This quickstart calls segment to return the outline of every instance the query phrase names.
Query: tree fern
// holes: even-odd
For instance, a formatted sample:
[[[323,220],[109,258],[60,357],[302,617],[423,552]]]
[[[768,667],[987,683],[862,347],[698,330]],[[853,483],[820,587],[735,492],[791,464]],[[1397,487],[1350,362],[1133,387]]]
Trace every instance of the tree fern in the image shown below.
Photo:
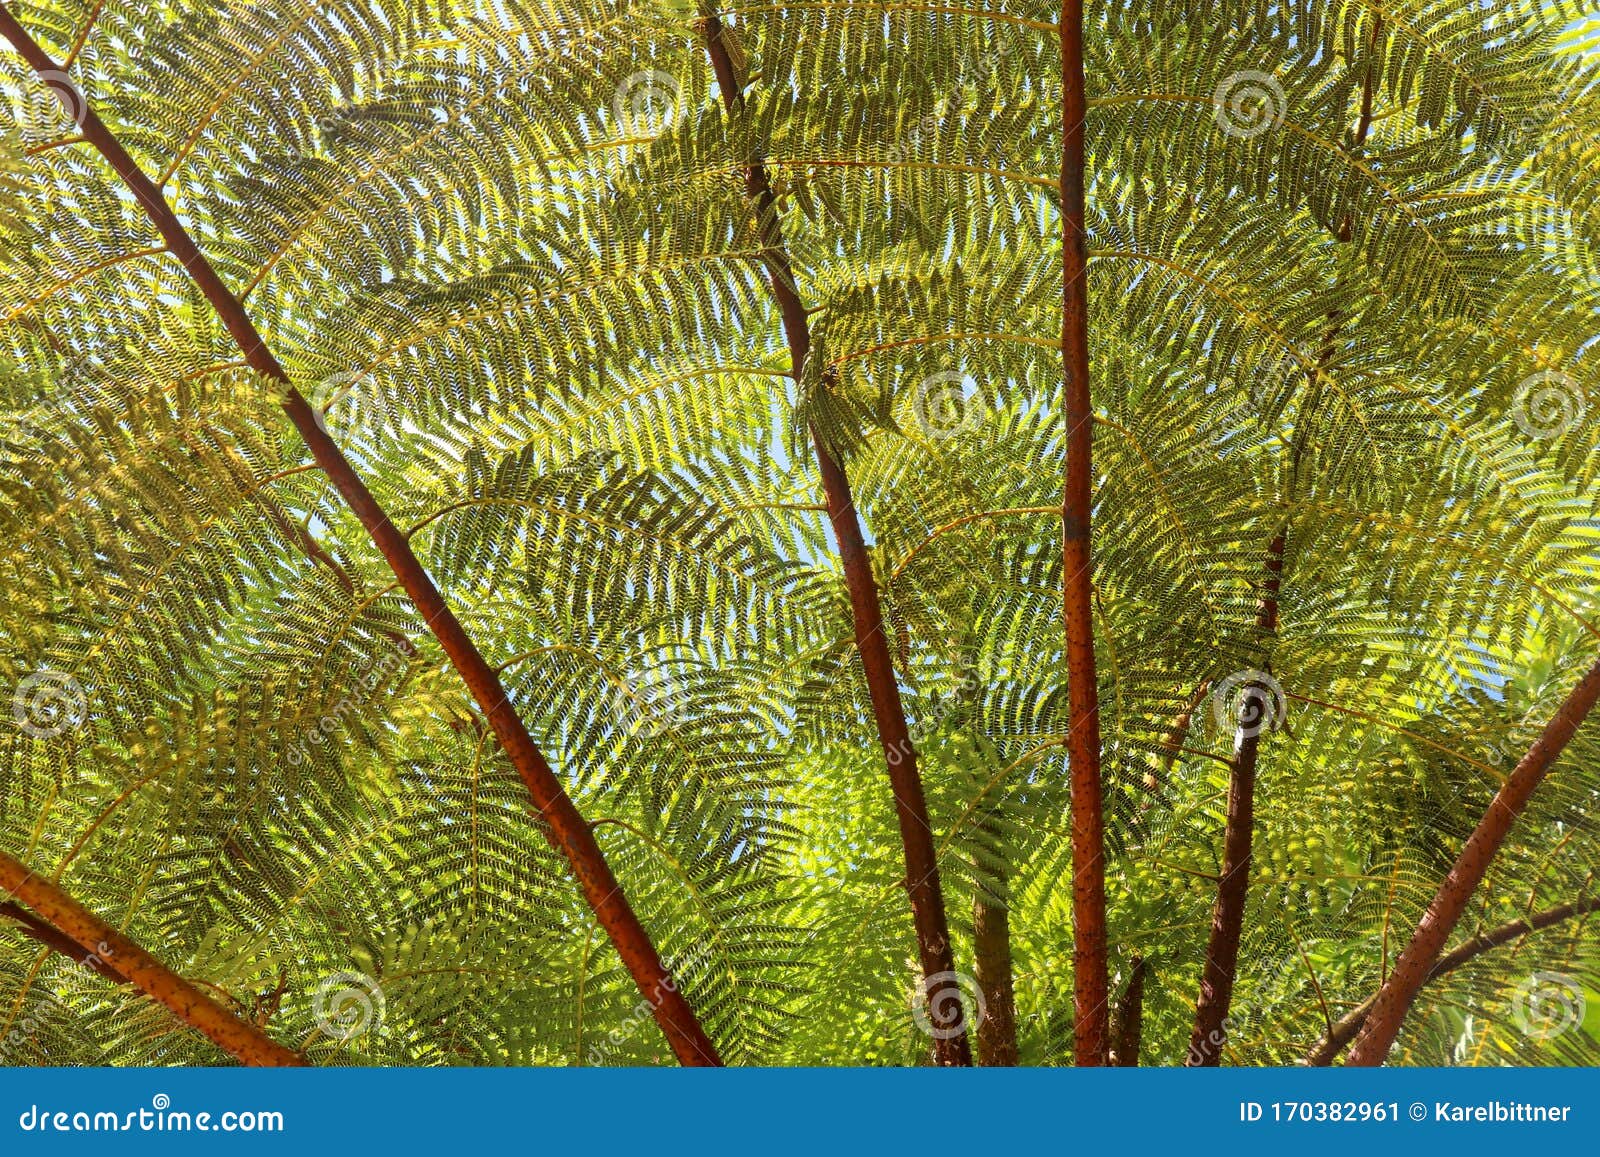
[[[1082,278],[1073,283],[1061,6],[749,4],[713,11],[623,0],[109,4],[31,0],[4,8],[61,74],[53,89],[21,55],[0,53],[0,383],[0,689],[16,695],[0,747],[0,850],[211,1002],[206,1017],[317,1064],[653,1064],[682,1057],[688,1018],[728,1063],[923,1064],[973,1058],[1179,1064],[1189,1055],[1225,843],[1242,686],[1267,695],[1275,722],[1256,735],[1252,824],[1220,1064],[1382,1057],[1411,1064],[1594,1063],[1594,1023],[1531,1024],[1529,993],[1596,1004],[1593,721],[1537,747],[1596,659],[1595,61],[1582,13],[1556,1],[1111,5],[1082,13]],[[93,966],[43,894],[0,895],[0,1039],[7,1064],[225,1063],[229,1047]],[[642,940],[620,955],[527,788],[536,754],[633,909]],[[1441,937],[1406,948],[1475,828],[1507,782],[1537,785]],[[87,109],[156,191],[262,343],[229,331],[182,250],[102,159]],[[1104,954],[1074,904],[1073,783],[1080,817],[1103,821]],[[1062,294],[1081,285],[1084,395],[1067,405]],[[1091,568],[1062,567],[1063,481],[1072,467]],[[905,847],[922,842],[940,888],[908,905]],[[895,811],[915,780],[927,827]],[[1270,630],[1261,614],[1275,557],[1282,566]],[[1063,592],[1082,614],[1069,648]]]

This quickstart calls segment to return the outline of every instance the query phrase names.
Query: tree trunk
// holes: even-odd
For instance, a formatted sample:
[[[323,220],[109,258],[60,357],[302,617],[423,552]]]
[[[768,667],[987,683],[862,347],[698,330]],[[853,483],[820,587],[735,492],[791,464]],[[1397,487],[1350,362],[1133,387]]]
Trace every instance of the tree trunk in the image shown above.
[[[1143,956],[1134,956],[1130,978],[1118,1005],[1114,1026],[1113,1042],[1109,1056],[1109,1064],[1115,1067],[1138,1067],[1142,1037],[1142,1008],[1147,962]]]
[[[976,1030],[979,1065],[986,1067],[1015,1067],[1019,1060],[1007,889],[1007,881],[1003,872],[980,872],[973,908],[975,975],[982,1015]]]
[[[1460,919],[1476,889],[1520,812],[1600,697],[1600,664],[1599,660],[1582,677],[1536,741],[1501,786],[1445,878],[1390,975],[1373,999],[1373,1007],[1346,1063],[1371,1067],[1384,1063],[1403,1022],[1442,947]]]
[[[84,959],[69,951],[81,963],[100,962],[115,975],[158,1002],[243,1064],[257,1066],[304,1066],[306,1061],[184,980],[134,942],[84,908],[54,884],[4,853],[0,853],[0,890],[31,908],[50,928],[85,954]],[[61,946],[53,941],[46,941],[59,950]]]
[[[905,881],[918,945],[926,1005],[934,1030],[934,1057],[939,1065],[971,1065],[971,1049],[964,1025],[936,853],[921,780],[883,622],[879,594],[847,475],[814,428],[812,439],[826,500],[828,517],[837,545],[852,609],[853,627],[893,793],[906,870]],[[806,309],[798,294],[782,232],[780,210],[764,164],[757,155],[745,168],[745,187],[757,213],[771,293],[779,309],[791,357],[791,373],[798,381],[810,352],[811,342]],[[743,107],[742,85],[719,18],[710,15],[701,24],[709,59],[729,111]]]
[[[1600,896],[1563,905],[1539,912],[1524,920],[1512,921],[1473,938],[1439,959],[1428,973],[1425,983],[1451,972],[1486,952],[1520,937],[1572,918],[1600,910]],[[1329,1066],[1360,1031],[1367,1019],[1376,998],[1372,997],[1348,1013],[1332,1026],[1325,1037],[1307,1054],[1302,1063],[1309,1066]]]
[[[318,415],[296,389],[241,305],[191,239],[158,190],[85,101],[81,134],[113,167],[224,324],[252,368],[285,388],[284,407],[318,464],[368,532],[482,710],[546,824],[546,834],[570,863],[586,898],[648,1003],[681,1064],[720,1065],[718,1052],[661,961],[651,939],[624,896],[595,839],[515,711],[498,676],[467,635],[409,545],[321,425]],[[57,65],[29,36],[4,4],[0,4],[0,32],[36,71],[60,73]]]
[[[1083,0],[1063,0],[1059,24],[1063,87],[1063,146],[1061,176],[1063,289],[1061,347],[1063,361],[1066,462],[1063,489],[1063,609],[1069,717],[1068,755],[1070,772],[1073,885],[1075,1060],[1080,1067],[1105,1064],[1108,1036],[1104,826],[1092,595],[1091,531],[1093,418],[1089,374],[1085,160],[1085,119],[1087,112],[1083,66]]]
[[[1224,853],[1186,1066],[1218,1066],[1225,1041],[1248,894],[1253,842],[1253,805],[1260,736],[1268,707],[1261,697],[1273,693],[1257,682],[1240,689],[1239,726],[1236,730],[1224,836]],[[1265,565],[1267,574],[1257,612],[1256,628],[1268,640],[1276,634],[1286,533],[1280,530],[1269,546]]]

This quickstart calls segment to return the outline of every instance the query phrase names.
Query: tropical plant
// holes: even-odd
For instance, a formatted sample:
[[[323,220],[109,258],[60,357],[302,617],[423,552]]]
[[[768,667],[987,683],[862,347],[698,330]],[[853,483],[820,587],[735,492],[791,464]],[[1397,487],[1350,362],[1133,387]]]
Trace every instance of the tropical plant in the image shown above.
[[[1570,1063],[1600,1061],[1600,743],[1586,717],[1600,693],[1595,357],[1600,298],[1600,25],[1561,1],[1119,5],[804,2],[711,9],[670,0],[17,0],[0,5],[6,131],[0,145],[0,686],[15,692],[0,743],[0,1048],[7,1063],[808,1064],[1296,1063]]]

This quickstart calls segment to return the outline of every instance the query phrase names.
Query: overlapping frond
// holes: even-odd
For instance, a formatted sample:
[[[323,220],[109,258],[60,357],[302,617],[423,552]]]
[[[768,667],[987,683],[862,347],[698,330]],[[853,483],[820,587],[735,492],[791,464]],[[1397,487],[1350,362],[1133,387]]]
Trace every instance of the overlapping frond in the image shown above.
[[[1060,70],[1052,5],[749,3],[718,13],[750,91],[729,111],[683,6],[632,0],[287,0],[149,5],[33,0],[8,6],[64,66],[71,93],[0,57],[0,613],[0,691],[18,693],[0,743],[0,839],[237,1012],[317,1063],[654,1064],[668,1053],[468,694],[275,403],[112,174],[80,140],[57,91],[89,100],[164,192],[438,583],[581,808],[671,971],[730,1061],[926,1063],[899,842],[808,431],[841,453],[855,494],[926,789],[959,961],[972,959],[975,901],[1007,911],[1024,1063],[1062,1063],[1073,1051],[1061,549]],[[1260,749],[1255,855],[1227,1061],[1290,1064],[1371,993],[1482,808],[1596,648],[1597,88],[1592,26],[1559,2],[1172,3],[1091,11],[1087,244],[1095,424],[1094,605],[1107,804],[1113,987],[1146,959],[1145,1062],[1181,1061],[1215,894],[1240,678],[1270,677],[1274,709]],[[148,1002],[48,950],[0,915],[0,1039],[6,1064],[215,1063],[223,1056]],[[1518,1027],[1530,977],[1560,973],[1600,1007],[1593,916],[1503,945],[1426,987],[1397,1057],[1411,1063],[1593,1063],[1593,1025],[1547,1037]],[[1477,928],[1595,893],[1597,785],[1586,731],[1551,772],[1474,904]],[[766,281],[783,268],[808,312],[812,356],[796,371]],[[787,253],[778,262],[745,175],[756,159],[769,174]],[[1269,541],[1285,538],[1276,631],[1258,625]]]

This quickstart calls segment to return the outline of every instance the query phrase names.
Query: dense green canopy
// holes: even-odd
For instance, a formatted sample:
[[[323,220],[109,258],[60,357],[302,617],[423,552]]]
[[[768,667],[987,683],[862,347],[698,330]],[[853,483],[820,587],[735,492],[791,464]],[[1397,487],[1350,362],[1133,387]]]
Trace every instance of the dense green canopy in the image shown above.
[[[671,1061],[661,1034],[472,696],[294,426],[126,187],[80,132],[85,99],[157,186],[442,591],[579,809],[681,989],[729,1063],[922,1064],[930,1048],[897,819],[811,435],[842,463],[854,490],[926,795],[961,989],[980,1023],[973,925],[1005,911],[1022,1063],[1070,1061],[1074,1029],[1062,603],[1062,74],[1055,5],[840,1],[741,4],[719,14],[744,101],[730,101],[706,54],[706,12],[665,0],[24,0],[6,6],[58,63],[54,81],[0,49],[0,557],[0,751],[0,846],[276,1040],[319,1064],[633,1064]],[[1293,1063],[1379,986],[1490,798],[1599,651],[1600,100],[1593,20],[1554,0],[1171,1],[1087,9],[1088,298],[1094,416],[1093,579],[1113,994],[1144,960],[1143,1064],[1183,1062],[1219,883],[1227,791],[1243,716],[1260,709],[1253,859],[1224,1063]],[[1392,1059],[1411,1064],[1600,1063],[1600,915],[1577,914],[1484,951],[1424,987]],[[54,949],[0,907],[0,1060],[9,1064],[219,1063],[228,1056],[149,999]],[[1600,723],[1568,745],[1512,831],[1451,943],[1600,892]],[[775,218],[812,343],[799,372],[772,293]],[[1260,615],[1272,541],[1284,537],[1273,628]],[[759,160],[775,198],[765,218],[747,177]]]

